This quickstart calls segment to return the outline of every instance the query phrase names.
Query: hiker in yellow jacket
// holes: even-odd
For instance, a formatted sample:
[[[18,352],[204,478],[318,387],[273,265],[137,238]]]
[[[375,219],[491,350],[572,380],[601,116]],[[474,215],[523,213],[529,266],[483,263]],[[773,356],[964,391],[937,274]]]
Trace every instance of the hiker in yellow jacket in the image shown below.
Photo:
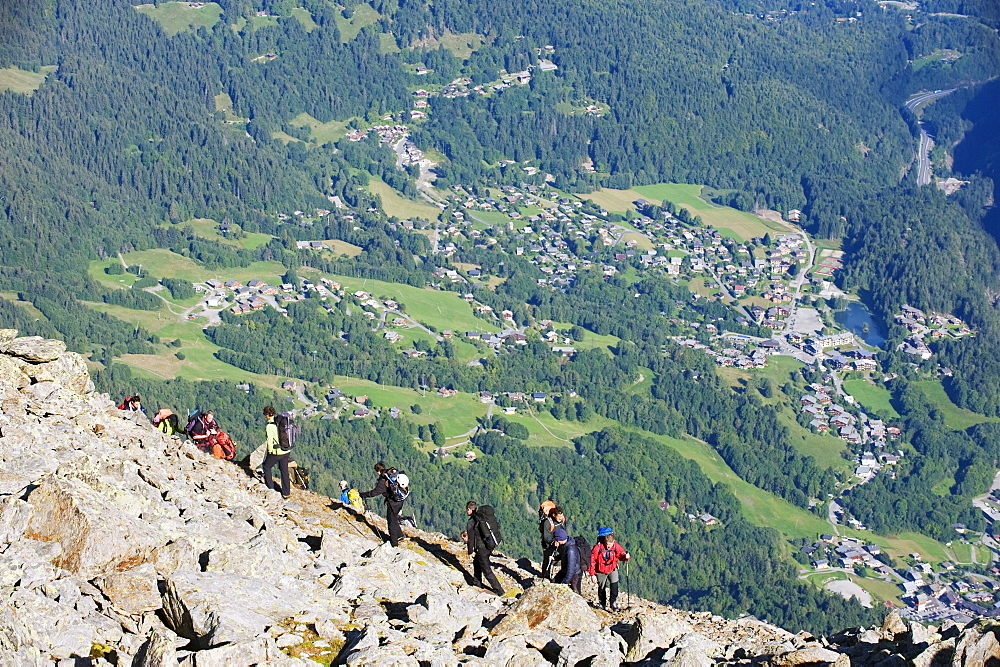
[[[283,498],[287,499],[290,495],[290,482],[289,465],[290,451],[281,449],[279,439],[279,430],[275,422],[276,410],[268,404],[262,411],[267,420],[265,429],[266,443],[266,454],[262,466],[265,486],[270,489],[279,490],[273,479],[272,473],[275,465],[279,467],[281,482],[280,491]]]

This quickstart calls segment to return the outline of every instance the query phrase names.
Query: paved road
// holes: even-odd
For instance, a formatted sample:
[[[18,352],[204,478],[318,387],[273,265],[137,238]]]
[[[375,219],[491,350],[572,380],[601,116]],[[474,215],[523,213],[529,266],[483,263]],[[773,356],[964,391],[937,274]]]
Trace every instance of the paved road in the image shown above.
[[[932,178],[930,152],[934,145],[933,139],[923,128],[922,124],[918,121],[920,132],[917,155],[917,186],[930,185]],[[915,113],[919,106],[947,95],[957,90],[952,89],[918,93],[911,98],[904,104],[905,108]]]

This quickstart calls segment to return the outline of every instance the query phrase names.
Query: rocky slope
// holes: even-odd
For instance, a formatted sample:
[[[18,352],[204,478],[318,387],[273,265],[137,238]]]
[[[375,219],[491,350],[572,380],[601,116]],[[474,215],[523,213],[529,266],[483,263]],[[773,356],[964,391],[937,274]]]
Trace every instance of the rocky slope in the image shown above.
[[[442,535],[411,531],[400,549],[381,542],[382,521],[372,513],[357,513],[316,494],[296,490],[287,502],[246,469],[208,457],[180,439],[162,436],[140,415],[120,413],[106,396],[95,393],[84,360],[57,342],[0,332],[0,665],[104,665],[171,666],[348,664],[353,665],[478,665],[759,664],[983,665],[1000,658],[999,627],[988,623],[927,629],[890,615],[881,629],[854,629],[831,639],[797,635],[752,619],[729,620],[632,599],[629,609],[613,615],[597,610],[563,586],[538,582],[534,563],[494,558],[509,594],[501,599],[470,584],[471,565],[460,545]]]

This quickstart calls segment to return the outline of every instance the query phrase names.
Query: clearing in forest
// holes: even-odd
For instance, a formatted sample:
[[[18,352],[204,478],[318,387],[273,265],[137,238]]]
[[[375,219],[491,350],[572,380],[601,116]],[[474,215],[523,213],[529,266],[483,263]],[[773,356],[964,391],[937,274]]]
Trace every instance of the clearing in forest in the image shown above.
[[[341,121],[332,120],[324,123],[316,119],[307,113],[303,112],[288,122],[293,127],[308,127],[310,130],[310,139],[314,142],[321,145],[326,143],[333,142],[345,136],[347,132],[346,128],[349,120]]]
[[[441,212],[438,208],[422,201],[412,200],[407,198],[380,179],[373,177],[369,181],[368,188],[371,193],[380,196],[383,210],[389,215],[404,219],[411,219],[418,218],[426,220],[436,220]]]
[[[210,28],[221,19],[222,9],[220,5],[214,2],[202,3],[176,2],[165,2],[158,5],[150,4],[137,5],[134,9],[148,16],[159,24],[165,33],[172,36],[184,31],[194,31],[201,27]]]
[[[0,91],[8,91],[29,95],[39,88],[49,74],[57,70],[57,65],[41,67],[38,72],[34,72],[14,67],[0,69]]]
[[[382,17],[370,4],[358,4],[353,7],[350,18],[345,18],[341,12],[336,18],[336,23],[341,36],[341,43],[347,43],[353,40],[364,27],[374,24]]]

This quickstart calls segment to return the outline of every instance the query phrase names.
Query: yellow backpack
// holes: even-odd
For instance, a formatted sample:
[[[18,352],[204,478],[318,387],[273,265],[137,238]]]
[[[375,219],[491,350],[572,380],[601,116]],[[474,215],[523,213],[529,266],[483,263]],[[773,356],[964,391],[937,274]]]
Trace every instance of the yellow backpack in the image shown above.
[[[364,510],[364,504],[359,492],[356,488],[353,488],[348,491],[348,499],[351,506],[357,510],[362,511]]]

